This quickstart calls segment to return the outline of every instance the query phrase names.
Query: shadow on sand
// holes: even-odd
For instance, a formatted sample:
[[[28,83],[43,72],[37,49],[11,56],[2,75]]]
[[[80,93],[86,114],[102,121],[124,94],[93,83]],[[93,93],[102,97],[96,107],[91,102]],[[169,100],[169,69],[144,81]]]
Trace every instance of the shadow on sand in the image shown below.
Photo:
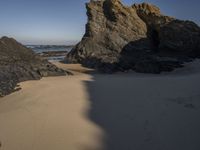
[[[183,76],[160,76],[148,75],[141,76],[126,74],[122,75],[118,74],[112,75],[107,75],[93,74],[93,81],[85,81],[85,85],[88,91],[91,105],[91,109],[88,114],[91,121],[102,128],[105,133],[104,142],[105,150],[189,150],[187,149],[196,150],[200,150],[200,96],[199,91],[200,87],[199,83],[200,79],[199,75]],[[195,106],[193,107],[186,107],[188,106]]]

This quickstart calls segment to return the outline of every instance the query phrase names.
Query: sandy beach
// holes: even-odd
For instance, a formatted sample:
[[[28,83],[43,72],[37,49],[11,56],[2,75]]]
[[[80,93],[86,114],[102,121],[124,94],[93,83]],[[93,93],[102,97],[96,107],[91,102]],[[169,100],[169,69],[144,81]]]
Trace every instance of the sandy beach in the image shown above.
[[[0,150],[67,150],[65,149],[73,150],[77,150],[90,147],[92,149],[97,149],[103,133],[100,128],[87,118],[90,107],[90,103],[86,89],[83,82],[92,80],[91,76],[83,74],[77,72],[75,76],[55,77],[44,78],[39,81],[30,81],[19,84],[22,90],[0,99],[0,137],[1,145]]]
[[[136,73],[119,73],[111,75],[101,74],[88,74],[92,70],[77,65],[69,65],[56,63],[56,65],[64,69],[71,69],[75,76],[53,77],[44,78],[39,81],[29,81],[20,83],[21,90],[5,97],[0,99],[0,141],[1,145],[0,150],[148,150],[200,150],[200,144],[200,60],[189,64],[184,68],[178,69],[171,73],[164,73],[160,75],[148,75]]]
[[[200,1],[168,1],[150,0],[146,1],[120,0],[12,0],[2,0],[0,6],[0,16],[1,20],[0,31],[0,150],[200,150],[200,14]]]

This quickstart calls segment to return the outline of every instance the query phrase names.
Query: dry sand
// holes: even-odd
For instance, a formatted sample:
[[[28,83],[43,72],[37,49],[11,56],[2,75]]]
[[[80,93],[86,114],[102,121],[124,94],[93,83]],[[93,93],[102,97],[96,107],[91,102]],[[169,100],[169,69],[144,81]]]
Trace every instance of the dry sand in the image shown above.
[[[44,78],[39,81],[29,81],[20,84],[22,90],[0,99],[0,137],[1,145],[0,150],[98,150],[176,150],[200,150],[200,144],[200,61],[196,61],[195,63],[189,64],[185,68],[179,69],[171,73],[167,73],[160,75],[148,75],[133,73],[124,74],[120,73],[113,75],[91,74],[84,74],[89,70],[78,65],[67,65],[56,63],[60,67],[73,70],[74,76]]]
[[[102,133],[99,127],[89,120],[87,116],[90,107],[90,103],[88,100],[88,95],[83,83],[83,81],[90,81],[92,76],[76,73],[76,76],[56,77],[43,78],[41,81],[31,81],[20,83],[22,90],[0,99],[0,140],[2,145],[0,150],[78,150],[90,148],[94,149],[98,148],[99,142],[101,141]]]
[[[88,68],[84,67],[80,64],[65,64],[57,62],[51,62],[53,63],[60,68],[67,70],[69,70],[75,74],[76,76],[76,74],[85,73],[92,73],[96,71],[93,69]]]

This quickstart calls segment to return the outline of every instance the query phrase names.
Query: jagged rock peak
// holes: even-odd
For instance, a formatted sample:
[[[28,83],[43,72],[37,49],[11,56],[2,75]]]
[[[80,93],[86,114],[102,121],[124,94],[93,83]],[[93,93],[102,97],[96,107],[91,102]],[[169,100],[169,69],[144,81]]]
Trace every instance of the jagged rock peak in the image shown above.
[[[67,55],[66,60],[68,62],[77,62],[89,67],[97,68],[106,72],[130,70],[134,70],[139,72],[154,73],[158,73],[164,71],[170,71],[177,67],[181,66],[183,58],[195,58],[200,57],[200,30],[199,26],[192,22],[188,21],[182,21],[169,16],[163,15],[158,7],[154,5],[146,3],[139,4],[135,4],[131,6],[124,6],[120,0],[106,0],[96,1],[92,0],[86,4],[88,20],[86,27],[86,32],[80,43],[75,46],[71,52]]]
[[[141,4],[136,4],[132,5],[132,7],[139,11],[145,12],[146,14],[153,13],[159,15],[157,14],[161,15],[161,13],[160,9],[156,6],[149,3],[143,3]]]
[[[87,62],[95,56],[95,59],[101,60],[105,62],[116,62],[118,58],[117,58],[123,47],[131,41],[137,40],[146,37],[147,31],[147,27],[143,20],[140,19],[135,10],[131,7],[126,7],[118,0],[107,0],[103,1],[91,1],[86,4],[88,20],[88,22],[86,25],[86,32],[82,40],[71,52],[68,56],[68,61],[75,62],[83,62],[81,61]]]

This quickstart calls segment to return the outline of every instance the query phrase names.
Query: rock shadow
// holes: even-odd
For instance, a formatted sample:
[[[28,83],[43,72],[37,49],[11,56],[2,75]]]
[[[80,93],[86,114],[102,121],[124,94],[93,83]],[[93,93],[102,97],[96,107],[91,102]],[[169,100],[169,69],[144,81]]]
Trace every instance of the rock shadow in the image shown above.
[[[199,122],[200,114],[200,109],[188,109],[181,105],[177,105],[169,101],[170,98],[187,97],[193,93],[196,100],[200,98],[197,90],[193,90],[199,88],[199,85],[193,80],[191,84],[191,79],[177,76],[166,76],[152,75],[138,76],[127,74],[117,74],[111,75],[93,74],[93,81],[85,81],[84,83],[88,92],[91,105],[88,115],[90,120],[93,122],[104,131],[105,135],[103,143],[104,150],[173,150],[177,149],[186,150],[190,149],[195,150],[200,150],[200,144],[199,140],[200,130],[200,120]],[[200,104],[198,100],[196,103]]]

